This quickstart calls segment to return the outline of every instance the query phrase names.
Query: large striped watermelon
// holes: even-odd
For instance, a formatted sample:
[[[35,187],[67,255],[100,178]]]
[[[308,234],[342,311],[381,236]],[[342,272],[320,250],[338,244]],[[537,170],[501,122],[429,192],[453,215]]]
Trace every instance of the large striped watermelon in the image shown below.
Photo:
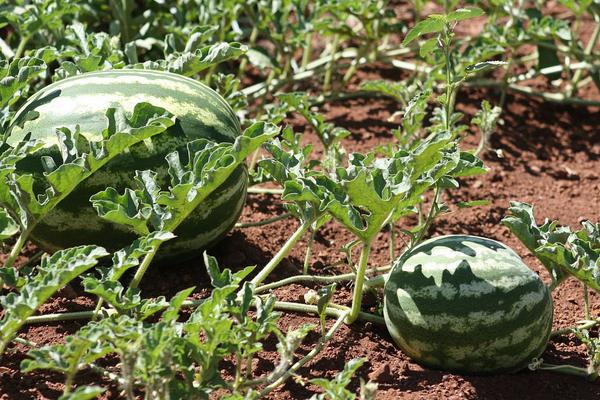
[[[526,367],[532,358],[540,356],[545,348],[551,330],[553,310],[549,289],[532,270],[527,267],[516,253],[501,243],[485,238],[463,235],[450,235],[430,239],[403,254],[395,263],[385,286],[385,301],[384,312],[386,324],[393,339],[404,352],[416,361],[428,367],[470,374],[484,374],[515,371]]]
[[[167,132],[131,147],[129,151],[114,159],[83,183],[37,226],[31,237],[42,247],[51,251],[81,244],[98,244],[112,250],[128,245],[136,236],[123,226],[107,222],[99,218],[89,202],[90,196],[110,186],[122,191],[126,187],[131,187],[135,170],[152,169],[157,172],[166,187],[167,167],[165,156],[175,150],[184,150],[187,142],[201,137],[220,142],[232,142],[240,133],[239,121],[224,99],[208,87],[192,79],[166,72],[142,70],[114,70],[80,75],[51,84],[33,95],[15,116],[8,139],[10,146],[20,142],[26,133],[31,132],[34,139],[42,139],[50,146],[56,141],[55,128],[66,126],[73,131],[78,124],[82,134],[89,139],[99,136],[107,125],[106,110],[110,107],[120,107],[130,114],[137,103],[146,102],[166,109],[177,117],[177,122]],[[213,243],[234,225],[243,207],[247,185],[247,170],[241,165],[223,185],[200,205],[176,231],[177,239],[165,244],[159,255],[169,258],[190,256]],[[42,173],[40,159],[29,159],[17,166],[23,171]],[[19,126],[30,111],[39,113],[38,117]],[[55,147],[47,151],[56,151]]]

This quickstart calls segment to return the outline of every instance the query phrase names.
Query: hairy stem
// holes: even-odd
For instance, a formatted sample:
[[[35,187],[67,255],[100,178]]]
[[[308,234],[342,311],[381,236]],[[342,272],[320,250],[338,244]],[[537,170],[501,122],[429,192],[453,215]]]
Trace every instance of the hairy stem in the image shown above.
[[[571,375],[591,380],[595,380],[597,377],[594,373],[590,373],[588,369],[574,366],[570,365],[559,365],[543,363],[536,369],[557,372],[569,375]]]
[[[587,284],[583,283],[583,289],[584,309],[584,313],[586,321],[591,319],[590,309],[589,298],[589,292]]]
[[[27,241],[27,239],[32,229],[27,229],[22,231],[19,236],[17,240],[5,262],[4,267],[8,268],[12,267],[17,257],[18,257]]]
[[[386,276],[387,275],[384,274],[371,278],[364,282],[364,286],[368,288],[381,287],[385,285],[386,280]]]
[[[339,35],[335,34],[333,37],[332,47],[330,59],[325,73],[323,85],[323,92],[327,92],[330,90],[331,82],[332,77],[337,56],[336,54],[339,41]]]
[[[16,59],[22,57],[23,53],[24,55],[25,48],[31,37],[31,35],[23,35],[21,39],[17,48],[14,54],[14,58]]]
[[[255,293],[260,293],[280,287],[295,283],[307,282],[312,283],[331,283],[349,281],[356,279],[356,273],[348,273],[344,274],[330,276],[310,275],[297,275],[267,284],[259,286],[255,288]],[[389,271],[390,266],[385,266],[365,271],[367,274],[376,273],[381,273]],[[365,286],[369,287],[372,280],[377,279],[375,278],[365,281]]]
[[[308,240],[306,252],[303,267],[303,274],[308,274],[308,270],[310,262],[310,260],[312,256],[312,246],[313,244],[316,231],[312,230]]]
[[[371,248],[371,242],[364,242],[361,250],[358,267],[356,273],[355,286],[353,292],[353,297],[351,311],[349,315],[347,316],[346,323],[350,324],[354,322],[358,317],[361,307],[362,301],[363,285],[365,277],[366,269]]]
[[[316,355],[320,353],[327,343],[334,335],[335,333],[343,324],[348,312],[344,312],[339,315],[335,323],[319,341],[315,347],[305,356],[294,364],[282,375],[263,389],[259,394],[258,398],[262,398],[285,382],[289,378],[293,375],[308,362],[313,359]]]
[[[265,280],[268,276],[275,268],[289,253],[304,234],[309,228],[313,221],[312,220],[303,222],[287,241],[275,255],[267,265],[261,269],[257,275],[253,278],[251,282],[256,286]]]
[[[162,242],[157,242],[152,246],[152,250],[148,253],[147,253],[142,262],[138,268],[132,280],[129,285],[129,288],[137,288],[142,279],[150,265],[160,246]]]
[[[584,51],[584,55],[591,55],[593,50],[600,35],[600,22],[597,22],[591,37]],[[572,78],[571,85],[566,94],[570,97],[574,95],[577,89],[578,84],[582,76],[582,70],[576,70]]]
[[[301,68],[306,69],[307,66],[310,60],[311,53],[312,49],[312,34],[310,31],[306,36],[306,40],[303,49],[302,59],[301,64]]]
[[[569,97],[562,93],[541,92],[533,89],[531,87],[514,84],[509,84],[507,88],[512,91],[528,96],[539,97],[546,101],[562,104],[571,104],[576,105],[600,107],[600,101],[583,99],[573,97]],[[466,82],[467,86],[490,87],[502,87],[503,83],[493,80],[482,79]]]
[[[564,328],[551,332],[550,337],[551,338],[552,338],[563,335],[564,334],[572,333],[573,328],[574,329],[590,329],[597,325],[600,325],[600,319],[595,319],[597,320],[588,320],[581,324],[576,326]]]
[[[316,305],[312,305],[290,302],[276,301],[274,305],[275,309],[284,311],[313,314],[318,315],[319,313]],[[365,312],[359,312],[357,319],[362,321],[374,323],[385,327],[385,321],[383,317],[373,314]],[[346,314],[351,309],[347,307],[334,304],[330,304],[325,310],[326,315],[334,317],[339,317]]]
[[[24,324],[50,323],[73,320],[84,320],[113,314],[117,311],[113,309],[103,309],[96,311],[96,310],[56,313],[28,317]],[[187,300],[182,303],[182,308],[196,307],[202,304],[207,299],[201,299],[199,300]]]
[[[411,244],[410,248],[412,248],[419,244],[427,233],[437,211],[437,205],[441,191],[440,187],[436,186],[432,203],[425,221],[423,226]]]

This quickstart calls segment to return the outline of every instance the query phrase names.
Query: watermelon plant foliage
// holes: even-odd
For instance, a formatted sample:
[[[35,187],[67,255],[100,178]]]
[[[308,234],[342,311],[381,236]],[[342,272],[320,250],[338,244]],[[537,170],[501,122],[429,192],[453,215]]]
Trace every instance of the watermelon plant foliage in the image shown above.
[[[145,398],[205,398],[218,389],[231,399],[260,398],[289,379],[320,352],[343,323],[359,318],[381,323],[382,317],[361,311],[362,291],[383,281],[385,267],[368,269],[372,241],[383,230],[390,230],[390,260],[395,259],[394,237],[403,234],[410,249],[424,241],[435,218],[453,207],[485,205],[485,199],[450,204],[445,192],[457,188],[462,178],[486,172],[477,154],[485,150],[509,92],[560,103],[598,105],[595,101],[578,97],[585,85],[600,85],[595,49],[600,32],[597,21],[600,9],[595,1],[561,1],[573,14],[572,23],[530,8],[527,2],[473,0],[471,8],[454,10],[458,1],[439,2],[445,13],[425,16],[422,1],[413,1],[416,20],[412,30],[398,20],[391,1],[247,1],[205,2],[202,7],[190,7],[189,1],[19,0],[0,5],[0,107],[0,240],[13,247],[0,276],[3,291],[0,345],[3,352],[25,323],[84,317],[93,320],[63,344],[39,347],[34,342],[23,370],[50,369],[65,374],[65,399],[92,399],[104,390],[94,386],[75,386],[77,372],[86,369],[112,380],[126,399],[143,392]],[[108,126],[99,142],[88,142],[76,128],[56,130],[60,158],[41,157],[45,169],[41,185],[34,185],[31,175],[17,173],[18,162],[42,155],[40,144],[27,139],[12,149],[4,144],[9,123],[28,96],[49,83],[83,73],[110,69],[149,69],[173,72],[206,82],[221,93],[249,129],[234,143],[216,144],[202,139],[188,144],[187,154],[171,153],[167,158],[169,182],[158,185],[156,170],[136,171],[136,186],[120,191],[108,187],[91,198],[100,216],[126,226],[139,236],[132,244],[113,254],[111,263],[102,247],[79,247],[44,256],[39,264],[13,266],[33,227],[69,193],[106,162],[135,143],[161,133],[175,122],[172,114],[143,103],[127,119],[118,108],[107,111]],[[251,182],[277,181],[288,213],[299,221],[298,228],[266,265],[250,280],[251,268],[221,271],[213,257],[204,258],[214,289],[208,298],[190,301],[194,289],[185,289],[171,298],[146,298],[138,286],[154,257],[195,205],[199,204],[252,152],[251,171],[261,144],[271,156],[260,161]],[[587,221],[579,232],[552,223],[536,226],[531,209],[515,204],[506,222],[552,273],[555,285],[571,275],[598,291],[598,226]],[[398,101],[398,127],[390,130],[390,140],[365,154],[347,152],[343,146],[351,133],[326,120],[315,108],[330,101],[385,96]],[[333,219],[355,237],[342,248],[352,273],[333,276],[309,275],[312,242],[322,226]],[[480,128],[483,138],[476,153],[460,151],[460,140],[466,129],[463,116],[454,109],[457,93],[464,86],[497,88],[501,94],[496,106],[486,101],[471,123]],[[69,315],[33,315],[43,302],[81,275],[85,292],[97,298],[96,309]],[[312,350],[297,361],[294,353],[313,327],[306,326],[284,333],[277,327],[278,310],[308,311],[319,316],[320,334]],[[264,284],[265,280],[306,234],[310,234],[302,275]],[[258,294],[285,284],[305,281],[328,284],[306,297],[310,304],[287,303]],[[354,361],[332,380],[312,380],[325,391],[314,398],[356,398],[347,386],[362,361]],[[409,77],[403,82],[371,81],[349,86],[361,65],[381,63]],[[322,158],[291,127],[277,128],[288,112],[298,112],[313,128],[326,152]],[[276,337],[280,361],[267,375],[253,376],[252,361],[270,336]],[[598,340],[587,332],[598,322],[588,318],[574,331],[590,351],[590,366],[580,376],[598,376]],[[455,37],[452,29],[462,21],[484,15],[489,19],[478,36]],[[336,281],[355,280],[352,307],[332,303]],[[540,91],[527,85],[528,80],[539,76],[562,81],[561,90]],[[579,39],[583,18],[597,20],[587,44]],[[122,368],[103,368],[97,361],[109,353],[120,360]],[[533,44],[537,53],[525,59],[509,56]],[[222,360],[232,360],[233,380],[221,375]],[[373,398],[373,384],[361,385],[361,399]],[[321,86],[317,93],[297,92],[309,82]],[[249,66],[253,67],[252,85],[244,87]],[[327,330],[324,317],[335,316],[336,322]],[[416,224],[407,228],[408,215],[416,216]],[[503,68],[493,79],[488,73],[495,68]],[[555,368],[532,362],[531,368]]]
[[[5,183],[0,189],[0,204],[19,222],[21,234],[4,266],[10,267],[21,250],[27,238],[38,222],[74,190],[78,185],[132,145],[163,132],[175,122],[173,116],[163,109],[144,103],[139,103],[135,107],[131,116],[125,115],[123,111],[112,108],[106,111],[107,127],[102,133],[100,141],[90,141],[79,133],[78,126],[74,132],[66,128],[57,128],[56,135],[58,152],[62,159],[56,159],[46,155],[39,157],[43,167],[44,188],[39,190],[39,178],[27,173],[18,173],[16,167],[17,161],[34,156],[33,152],[41,150],[41,145],[26,140],[13,149],[8,149],[3,153],[1,162],[7,166],[2,169],[0,177]]]
[[[527,203],[511,202],[509,215],[503,219],[503,222],[543,264],[553,278],[553,288],[555,288],[569,276],[573,276],[595,291],[600,293],[600,225],[587,220],[582,222],[582,229],[575,231],[567,226],[560,225],[558,221],[552,221],[546,220],[541,226],[536,223],[533,206]]]

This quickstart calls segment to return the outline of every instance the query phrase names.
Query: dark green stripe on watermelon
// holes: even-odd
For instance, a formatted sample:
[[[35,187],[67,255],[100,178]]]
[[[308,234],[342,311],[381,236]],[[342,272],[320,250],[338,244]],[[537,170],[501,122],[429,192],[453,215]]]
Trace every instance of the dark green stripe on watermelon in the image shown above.
[[[90,139],[98,138],[107,125],[105,113],[109,107],[120,107],[130,114],[137,103],[146,102],[164,108],[176,116],[176,124],[163,133],[132,147],[84,182],[49,215],[41,222],[31,237],[44,248],[51,251],[80,244],[97,244],[115,250],[127,245],[136,237],[124,227],[101,220],[96,214],[89,201],[90,196],[110,186],[121,192],[132,185],[135,170],[151,169],[157,171],[164,188],[168,185],[165,155],[176,150],[185,158],[187,142],[201,137],[218,142],[233,142],[240,133],[239,121],[224,99],[211,89],[192,79],[165,72],[138,70],[115,70],[80,75],[57,82],[34,94],[14,117],[7,142],[14,146],[30,131],[33,139],[45,140],[49,148],[43,153],[58,158],[57,150],[51,146],[55,138],[55,129],[63,126],[73,130],[79,125],[81,133]],[[221,238],[236,222],[244,205],[247,181],[246,166],[240,166],[224,184],[193,212],[191,216],[174,233],[179,237],[164,244],[158,258],[189,258]],[[24,161],[18,165],[19,171],[42,174],[42,167],[38,156]],[[26,119],[32,112],[40,114],[33,120]]]
[[[391,335],[403,351],[420,363],[429,367],[467,373],[481,374],[516,371],[527,366],[531,359],[540,355],[545,348],[552,324],[552,303],[549,290],[538,277],[525,266],[500,266],[492,275],[486,270],[486,280],[474,272],[478,267],[463,260],[452,273],[442,266],[441,282],[436,283],[434,276],[424,276],[421,264],[410,270],[404,270],[403,265],[409,263],[410,258],[419,253],[431,254],[433,248],[443,246],[471,257],[476,256],[475,252],[463,243],[468,242],[484,245],[494,252],[505,247],[500,243],[481,238],[457,235],[433,239],[404,254],[395,264],[385,287],[385,318]],[[502,273],[523,278],[512,288],[502,287]],[[468,289],[477,288],[482,293],[478,298],[472,292],[464,293]]]

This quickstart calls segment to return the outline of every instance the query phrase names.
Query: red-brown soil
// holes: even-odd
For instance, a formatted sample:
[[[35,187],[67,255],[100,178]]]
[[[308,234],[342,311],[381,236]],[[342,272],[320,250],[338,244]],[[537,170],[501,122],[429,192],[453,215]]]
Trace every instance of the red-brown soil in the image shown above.
[[[450,204],[461,200],[490,199],[491,205],[465,209],[451,207],[451,212],[438,219],[431,228],[430,235],[461,233],[485,236],[502,241],[516,250],[528,265],[548,282],[549,276],[541,265],[500,222],[506,214],[509,201],[516,200],[534,203],[538,219],[551,218],[577,228],[583,219],[599,220],[600,214],[600,109],[552,104],[529,97],[509,94],[502,116],[503,123],[492,136],[491,148],[501,150],[501,158],[492,150],[483,155],[489,171],[486,175],[466,180],[461,189],[447,193],[445,198]],[[512,375],[464,376],[421,368],[394,346],[385,328],[368,323],[358,322],[341,328],[325,349],[299,372],[301,382],[292,380],[269,396],[273,399],[307,399],[318,389],[307,381],[316,377],[332,378],[351,358],[362,357],[367,360],[357,374],[379,384],[379,399],[600,399],[600,383],[592,383],[579,378],[543,371],[523,371]],[[348,151],[367,151],[392,139],[391,131],[396,125],[387,119],[396,111],[397,104],[387,99],[353,99],[328,104],[319,109],[331,121],[350,130],[353,134],[343,142]],[[237,269],[250,265],[264,265],[292,233],[298,224],[290,220],[284,220],[267,226],[234,230],[210,252],[224,266]],[[20,373],[19,364],[28,349],[25,345],[17,344],[12,346],[0,365],[0,399],[56,399],[62,391],[62,378],[59,374],[38,372],[30,374]],[[195,298],[208,296],[210,286],[200,258],[184,264],[150,269],[140,287],[146,296],[164,295],[168,297],[187,287],[196,286]],[[310,272],[316,274],[331,274],[350,271],[347,265],[335,263],[345,259],[339,248],[353,238],[338,225],[331,222],[320,230],[315,241]],[[569,280],[554,292],[554,329],[570,326],[583,317],[582,287],[576,280]],[[542,358],[548,362],[586,366],[586,349],[570,334],[551,340]],[[41,344],[59,342],[82,326],[85,322],[66,322],[55,324],[25,327],[19,337]],[[241,221],[258,221],[284,212],[278,196],[250,194]],[[85,310],[93,307],[93,300],[74,284],[74,290],[62,292],[42,308],[41,313]],[[457,108],[464,113],[467,123],[483,99],[497,100],[499,95],[491,90],[465,89],[458,95]],[[306,237],[272,275],[272,280],[300,273]],[[379,66],[362,69],[353,83],[376,78],[397,79],[401,77],[396,70]],[[376,243],[370,261],[370,266],[389,265],[388,234],[383,232]],[[293,285],[273,292],[281,300],[303,302],[302,294],[314,285]],[[255,367],[256,375],[270,370],[278,359],[273,343],[267,345]],[[104,398],[119,399],[119,390],[94,373],[86,372],[78,375],[78,383],[101,383],[110,387]],[[317,323],[316,318],[286,312],[280,320],[283,330],[295,328],[306,322]],[[291,116],[287,121],[320,151],[317,138],[299,117]],[[339,287],[334,300],[342,304],[350,304],[351,284]],[[600,294],[590,293],[592,315],[600,316]],[[477,146],[478,134],[474,132],[463,141],[466,148]],[[373,295],[367,295],[364,307],[373,311],[377,300]],[[308,351],[317,338],[313,335],[308,338],[301,351]],[[585,92],[586,98],[599,98],[597,89]],[[400,237],[396,243],[396,255],[401,252],[404,245]],[[358,375],[352,382],[358,388]],[[402,223],[409,225],[415,221],[409,220]],[[33,254],[33,247],[26,254]]]
[[[499,127],[492,138],[491,148],[503,150],[501,159],[491,150],[484,157],[490,173],[465,181],[461,189],[447,193],[447,202],[471,199],[490,199],[491,205],[468,209],[452,208],[450,213],[437,220],[431,230],[431,235],[466,233],[490,237],[502,241],[516,250],[530,267],[548,281],[548,274],[500,222],[511,200],[532,202],[536,207],[538,217],[556,219],[575,228],[585,217],[596,221],[600,213],[600,118],[599,110],[549,104],[531,98],[509,95],[503,116],[504,125]],[[599,399],[600,384],[554,373],[523,371],[517,374],[482,377],[462,376],[425,369],[412,362],[393,345],[385,328],[357,321],[354,325],[342,327],[322,353],[299,372],[302,378],[331,377],[353,358],[362,356],[367,360],[358,375],[379,383],[378,399],[398,398],[539,399]],[[394,125],[386,120],[396,109],[395,102],[383,99],[355,99],[329,104],[321,109],[329,120],[352,131],[353,135],[346,140],[348,150],[368,150],[391,139],[390,130]],[[237,269],[249,265],[264,265],[296,228],[296,222],[285,220],[267,226],[233,231],[209,253],[217,257],[222,265]],[[17,367],[27,349],[18,343],[3,360],[0,369],[0,399],[58,398],[62,387],[62,376],[50,373],[23,374]],[[141,287],[147,296],[170,295],[186,287],[197,286],[197,297],[207,296],[209,284],[200,259],[181,265],[150,269]],[[327,267],[343,259],[340,246],[351,240],[351,235],[332,222],[320,230],[315,241],[311,272],[326,274],[349,271],[347,266]],[[577,281],[569,280],[555,291],[555,329],[570,326],[583,317],[582,287]],[[549,363],[569,362],[574,365],[585,366],[585,348],[570,335],[551,341],[543,357]],[[20,336],[39,344],[58,342],[81,326],[81,321],[26,327]],[[241,221],[256,221],[282,213],[282,206],[277,196],[250,194]],[[62,293],[42,308],[42,313],[90,309],[93,302],[76,288],[76,293]],[[310,397],[316,387],[291,381],[270,396],[275,399],[301,399]],[[457,107],[468,115],[472,114],[482,98],[497,98],[495,93],[478,90],[461,91]],[[304,255],[304,240],[274,273],[272,279],[299,273]],[[371,267],[389,264],[387,233],[383,233],[376,244],[370,262]],[[303,293],[311,286],[294,285],[274,291],[280,300],[301,301]],[[281,320],[281,326],[286,330],[317,319],[311,317],[286,313]],[[257,366],[256,374],[270,369],[277,356],[273,346],[268,346]],[[306,134],[307,140],[317,144],[316,138],[300,118],[291,117],[287,122]],[[341,285],[335,301],[350,304],[351,285]],[[363,70],[361,77],[388,76],[394,73],[381,67]],[[592,314],[600,315],[600,296],[591,293]],[[98,382],[99,378],[90,372],[80,375],[80,382]],[[477,134],[464,139],[465,148],[477,144]],[[364,303],[366,308],[375,306],[375,298],[369,295]],[[118,388],[113,387],[106,397],[118,399]],[[398,254],[403,244],[400,238],[395,246]],[[303,350],[311,347],[310,336]]]

